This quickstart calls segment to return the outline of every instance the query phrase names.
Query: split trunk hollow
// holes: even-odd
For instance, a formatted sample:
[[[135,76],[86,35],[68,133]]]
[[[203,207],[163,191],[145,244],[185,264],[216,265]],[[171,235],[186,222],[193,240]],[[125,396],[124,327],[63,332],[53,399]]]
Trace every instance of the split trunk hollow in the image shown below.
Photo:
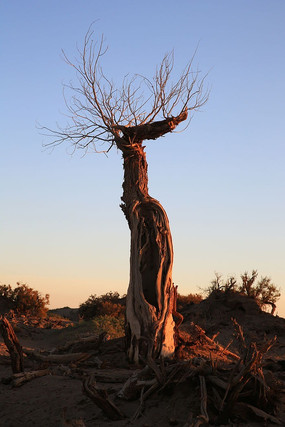
[[[131,234],[130,275],[130,279],[126,302],[126,330],[128,355],[130,360],[138,363],[141,355],[146,359],[161,357],[171,357],[175,354],[176,328],[172,315],[176,313],[175,304],[175,291],[172,281],[173,252],[172,239],[167,215],[160,203],[148,194],[148,177],[146,156],[144,150],[143,141],[157,138],[174,130],[178,124],[187,119],[188,114],[187,110],[183,110],[177,117],[170,117],[160,121],[133,126],[114,126],[113,130],[117,147],[121,150],[123,155],[124,175],[122,203],[121,207],[128,222]]]

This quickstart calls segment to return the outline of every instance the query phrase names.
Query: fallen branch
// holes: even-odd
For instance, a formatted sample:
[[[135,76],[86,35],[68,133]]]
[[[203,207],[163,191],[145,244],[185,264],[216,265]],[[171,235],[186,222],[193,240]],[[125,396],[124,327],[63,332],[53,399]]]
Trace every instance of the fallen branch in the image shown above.
[[[144,386],[141,391],[140,402],[139,406],[135,412],[131,419],[131,421],[134,421],[142,415],[144,407],[144,404],[147,398],[158,389],[159,385],[160,385],[156,379],[155,378],[155,383],[153,383],[149,389],[145,392],[144,391]]]
[[[229,345],[226,347],[224,347],[219,344],[212,339],[210,338],[205,334],[205,336],[204,337],[207,343],[213,345],[215,349],[219,350],[223,354],[232,358],[236,360],[238,360],[240,357],[236,354],[228,350]]]
[[[206,386],[205,377],[203,376],[199,376],[200,386],[200,391],[201,403],[200,407],[201,413],[200,415],[196,417],[196,419],[192,422],[187,421],[184,427],[199,427],[204,424],[208,424],[209,422],[209,417],[207,411],[207,390]],[[188,419],[192,419],[192,412],[188,418]]]
[[[12,384],[13,387],[19,387],[23,385],[23,384],[32,380],[35,378],[37,378],[50,374],[50,373],[49,369],[45,369],[43,370],[39,370],[26,372],[16,373],[11,376],[12,377],[2,379],[3,384]]]
[[[86,360],[92,356],[92,354],[86,353],[77,353],[61,354],[57,354],[43,355],[39,353],[26,349],[24,349],[24,353],[30,358],[34,359],[34,360],[43,362],[59,364],[67,364],[73,362],[77,362]]]
[[[279,419],[254,406],[249,404],[244,403],[244,405],[252,411],[256,416],[265,420],[265,421],[269,421],[276,424],[281,425],[283,425],[282,424]]]
[[[100,408],[101,408],[104,413],[109,419],[114,420],[120,420],[126,417],[124,415],[121,411],[113,402],[109,399],[106,391],[97,387],[96,386],[96,382],[92,376],[83,381],[83,392]]]
[[[128,369],[93,369],[92,372],[98,382],[103,383],[123,383],[129,380],[130,378],[130,370]],[[134,375],[138,374],[135,370]]]
[[[75,353],[80,352],[84,352],[90,350],[97,350],[103,342],[107,341],[109,336],[106,332],[104,332],[99,335],[84,337],[66,344],[63,346],[58,347],[55,351],[56,353],[67,352]]]
[[[136,374],[132,376],[131,376],[124,385],[123,387],[117,394],[118,397],[127,400],[132,400],[136,399],[141,392],[147,387],[149,388],[153,386],[155,383],[157,386],[157,381],[154,377],[154,379],[146,380],[139,380],[137,375]]]
[[[64,408],[62,412],[61,420],[62,422],[62,426],[65,427],[87,427],[82,419],[67,419],[66,414],[66,409],[68,408]]]

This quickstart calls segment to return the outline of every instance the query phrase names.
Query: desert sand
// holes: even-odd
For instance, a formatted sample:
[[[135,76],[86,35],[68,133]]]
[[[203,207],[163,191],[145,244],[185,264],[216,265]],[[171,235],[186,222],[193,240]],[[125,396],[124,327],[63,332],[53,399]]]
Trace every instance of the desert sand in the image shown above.
[[[124,350],[124,338],[111,339],[105,334],[100,335],[87,323],[55,317],[40,321],[23,317],[10,316],[10,321],[23,348],[25,372],[41,370],[45,375],[26,382],[19,386],[12,375],[10,359],[6,346],[0,337],[0,426],[13,427],[103,426],[124,426],[157,427],[172,426],[225,425],[238,426],[285,425],[285,319],[261,311],[254,301],[240,295],[218,297],[213,296],[197,304],[191,304],[183,310],[184,321],[180,328],[179,346],[175,361],[146,361],[149,367],[129,365]],[[95,388],[104,399],[112,402],[120,415],[103,411],[86,393],[86,387]],[[244,374],[244,385],[235,401],[233,393],[233,384],[227,395],[226,386],[240,374],[241,383]],[[250,370],[245,371],[247,361],[251,364]],[[224,416],[217,410],[222,404]],[[66,360],[60,360],[59,356],[67,356]],[[266,352],[265,345],[272,347]],[[220,403],[225,398],[224,404]]]

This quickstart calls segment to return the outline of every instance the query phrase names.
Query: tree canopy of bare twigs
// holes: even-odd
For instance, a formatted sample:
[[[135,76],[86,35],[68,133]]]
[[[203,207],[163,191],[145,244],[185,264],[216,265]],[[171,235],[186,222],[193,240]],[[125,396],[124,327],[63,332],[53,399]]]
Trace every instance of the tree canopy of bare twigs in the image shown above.
[[[126,75],[122,82],[121,87],[116,88],[112,80],[107,77],[101,66],[102,57],[107,53],[103,37],[98,41],[93,40],[94,31],[90,27],[84,39],[83,48],[78,50],[78,57],[73,61],[63,52],[66,63],[75,69],[77,77],[77,85],[71,83],[64,88],[71,90],[71,99],[65,99],[69,121],[65,127],[54,130],[42,127],[53,140],[45,145],[53,147],[67,141],[75,148],[86,149],[92,149],[96,152],[108,152],[112,146],[116,144],[116,140],[122,133],[122,128],[135,127],[143,125],[148,125],[158,120],[164,120],[197,110],[205,104],[208,98],[208,91],[204,91],[205,76],[201,78],[199,70],[193,71],[193,56],[180,75],[176,80],[172,81],[174,62],[174,56],[173,52],[165,54],[152,79],[146,77],[140,74],[136,74],[132,76]],[[188,114],[188,124],[192,116]],[[103,144],[103,149],[97,148]]]

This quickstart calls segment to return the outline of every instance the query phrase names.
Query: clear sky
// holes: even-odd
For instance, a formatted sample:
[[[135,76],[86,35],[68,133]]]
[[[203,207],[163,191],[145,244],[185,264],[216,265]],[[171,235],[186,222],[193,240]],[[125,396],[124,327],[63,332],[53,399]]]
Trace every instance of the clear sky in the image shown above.
[[[168,135],[160,140],[147,142],[150,194],[161,202],[168,214],[172,231],[175,255],[173,277],[181,293],[198,292],[200,287],[207,287],[217,271],[226,277],[257,269],[261,276],[269,275],[284,294],[277,309],[279,314],[285,316],[285,197],[285,134],[284,130],[285,96],[285,0],[162,0],[123,0],[119,1],[75,0],[10,0],[0,2],[1,105],[0,212],[1,233],[0,282],[13,285],[19,280],[51,296],[51,307],[68,306],[76,307],[91,294],[101,294],[114,289],[124,294],[127,290],[129,269],[129,229],[119,206],[122,189],[122,162],[120,154],[114,149],[107,158],[103,155],[91,153],[83,157],[81,152],[71,155],[67,145],[48,152],[41,147],[46,141],[37,128],[37,123],[51,127],[65,122],[62,83],[77,79],[72,70],[62,59],[61,48],[72,58],[76,55],[76,44],[80,45],[90,24],[96,20],[94,28],[99,37],[103,32],[109,49],[104,61],[104,71],[117,82],[127,73],[139,73],[151,77],[164,54],[174,48],[176,71],[181,71],[199,44],[195,65],[205,73],[209,72],[207,82],[211,92],[209,102],[194,117],[186,132]]]

